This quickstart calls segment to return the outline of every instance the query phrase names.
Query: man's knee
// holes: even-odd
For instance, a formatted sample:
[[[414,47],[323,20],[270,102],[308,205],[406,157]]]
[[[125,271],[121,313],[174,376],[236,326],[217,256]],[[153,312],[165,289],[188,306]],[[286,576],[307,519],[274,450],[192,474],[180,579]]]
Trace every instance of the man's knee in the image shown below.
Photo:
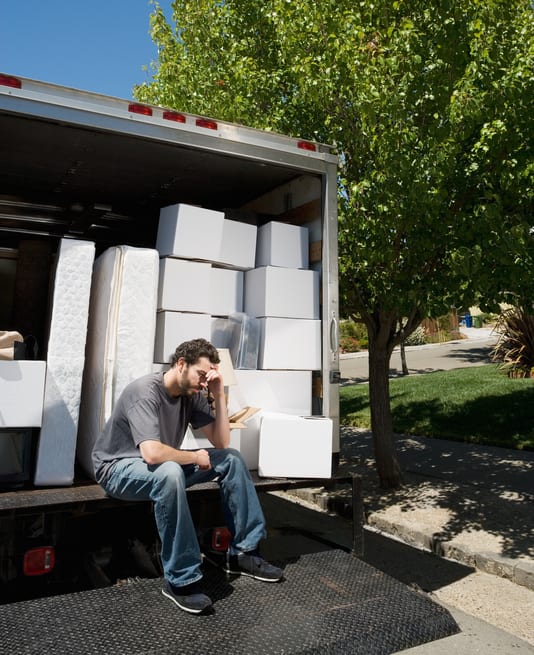
[[[218,450],[218,458],[223,462],[236,462],[239,464],[244,463],[241,453],[237,449],[231,448],[226,448]]]
[[[168,461],[153,467],[153,473],[159,487],[170,491],[178,488],[185,489],[185,476],[182,468],[177,462]]]
[[[212,459],[212,465],[221,472],[231,470],[236,471],[242,469],[248,470],[245,462],[241,454],[237,449],[231,448],[226,448],[224,449],[217,450]]]
[[[232,448],[227,448],[226,450],[227,454],[230,458],[239,459],[237,460],[243,461],[242,455],[241,454],[239,450]]]

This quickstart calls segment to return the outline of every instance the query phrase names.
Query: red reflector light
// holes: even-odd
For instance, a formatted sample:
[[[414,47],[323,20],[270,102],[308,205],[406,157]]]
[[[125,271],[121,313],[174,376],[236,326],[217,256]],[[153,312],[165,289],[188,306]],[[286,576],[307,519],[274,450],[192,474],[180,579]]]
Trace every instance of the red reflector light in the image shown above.
[[[218,128],[217,122],[208,119],[202,118],[197,118],[196,121],[196,126],[215,130]]]
[[[231,539],[231,534],[229,530],[225,527],[221,527],[213,528],[212,535],[212,541],[211,545],[213,550],[225,552],[227,551],[230,545]]]
[[[163,119],[170,120],[176,122],[182,123],[186,123],[186,118],[183,114],[173,111],[168,111],[168,110],[163,112]]]
[[[318,149],[317,148],[316,144],[310,142],[304,141],[300,141],[297,143],[297,147],[306,150],[312,151],[316,151]]]
[[[148,116],[152,116],[153,112],[152,108],[144,105],[133,103],[128,104],[128,111],[139,114]]]
[[[22,88],[22,82],[18,78],[4,74],[0,74],[0,85],[1,85],[13,88]]]
[[[36,576],[45,574],[51,572],[55,564],[55,552],[53,547],[38,547],[25,552],[23,564],[23,571],[25,576]]]

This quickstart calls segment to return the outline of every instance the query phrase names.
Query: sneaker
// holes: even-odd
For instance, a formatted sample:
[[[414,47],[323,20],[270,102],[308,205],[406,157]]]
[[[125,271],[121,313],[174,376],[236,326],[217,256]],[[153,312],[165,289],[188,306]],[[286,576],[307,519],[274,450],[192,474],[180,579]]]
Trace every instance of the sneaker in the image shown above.
[[[243,552],[236,555],[229,555],[227,559],[227,563],[225,568],[226,572],[232,574],[249,576],[257,580],[268,582],[276,582],[282,579],[283,575],[283,571],[279,568],[269,563],[260,556],[258,550],[248,552]]]
[[[211,599],[201,591],[198,583],[194,583],[179,587],[172,584],[165,580],[165,585],[162,590],[162,594],[171,600],[184,611],[195,614],[199,614],[207,609],[211,607],[212,603]]]

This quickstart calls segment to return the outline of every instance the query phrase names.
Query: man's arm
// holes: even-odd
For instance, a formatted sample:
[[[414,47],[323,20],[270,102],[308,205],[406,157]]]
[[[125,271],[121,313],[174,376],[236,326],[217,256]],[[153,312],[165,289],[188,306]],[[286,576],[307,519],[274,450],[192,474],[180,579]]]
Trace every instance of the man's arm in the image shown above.
[[[199,466],[200,469],[207,469],[211,468],[208,452],[203,449],[195,451],[179,450],[155,440],[146,440],[140,443],[139,448],[143,460],[149,465],[155,465],[163,463],[167,461],[173,461],[179,464],[184,465],[191,464]]]
[[[222,377],[217,369],[211,369],[207,375],[208,389],[211,394],[214,398],[215,421],[203,427],[202,430],[212,445],[217,448],[227,448],[230,443],[230,431],[228,414],[226,404],[226,399],[224,395],[224,385]]]

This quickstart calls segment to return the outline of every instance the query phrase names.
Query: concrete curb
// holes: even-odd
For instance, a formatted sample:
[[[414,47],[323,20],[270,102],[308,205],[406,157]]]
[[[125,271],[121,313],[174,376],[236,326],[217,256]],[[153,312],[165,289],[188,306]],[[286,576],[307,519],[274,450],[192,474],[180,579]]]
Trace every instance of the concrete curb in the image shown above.
[[[430,534],[393,523],[371,513],[367,518],[367,524],[381,532],[399,539],[407,544],[435,554],[439,556],[459,562],[483,572],[507,579],[530,590],[534,590],[534,562],[527,560],[519,560],[508,558],[493,552],[475,552],[453,540],[449,541],[439,536]]]

